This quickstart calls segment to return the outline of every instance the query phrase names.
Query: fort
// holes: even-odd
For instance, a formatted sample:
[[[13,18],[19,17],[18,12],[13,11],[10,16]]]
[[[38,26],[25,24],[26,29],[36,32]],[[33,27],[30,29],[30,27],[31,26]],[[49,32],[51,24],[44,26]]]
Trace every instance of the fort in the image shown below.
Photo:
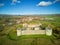
[[[49,36],[53,35],[52,34],[52,29],[48,26],[44,29],[46,30],[43,30],[39,27],[43,24],[28,24],[24,23],[23,26],[24,28],[23,29],[19,28],[17,28],[17,36],[25,35],[29,35],[38,34],[45,34]]]

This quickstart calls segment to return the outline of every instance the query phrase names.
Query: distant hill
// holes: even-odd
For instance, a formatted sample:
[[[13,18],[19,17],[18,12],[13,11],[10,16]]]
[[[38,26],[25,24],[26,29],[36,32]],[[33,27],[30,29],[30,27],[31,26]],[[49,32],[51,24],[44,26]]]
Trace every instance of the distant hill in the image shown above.
[[[60,18],[60,14],[38,14],[26,15],[12,15],[4,14],[0,14],[0,18],[3,17],[11,18],[14,17],[26,16],[59,16]]]

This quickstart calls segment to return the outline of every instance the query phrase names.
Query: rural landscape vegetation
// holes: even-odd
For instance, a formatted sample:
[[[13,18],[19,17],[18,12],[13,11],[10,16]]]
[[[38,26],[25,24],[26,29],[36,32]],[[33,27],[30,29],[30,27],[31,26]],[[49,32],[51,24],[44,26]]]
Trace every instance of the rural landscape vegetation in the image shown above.
[[[26,16],[28,15],[24,16],[15,16],[17,15],[13,16],[9,15],[10,16],[6,15],[0,15],[0,45],[59,45],[60,43],[60,15],[55,16],[57,15],[49,15],[49,16],[47,15],[43,16],[45,15],[41,16],[43,15],[38,16],[40,15],[36,16]],[[35,24],[33,23],[38,23],[36,24],[41,23],[42,25],[42,27],[40,28],[45,29],[45,26],[46,28],[49,24],[50,26],[51,27],[53,32],[51,36],[39,34],[31,35],[27,35],[17,36],[16,32],[17,28],[20,28],[18,27],[23,28],[22,24],[24,23],[28,23],[29,24],[30,23]],[[4,18],[4,19],[3,20],[3,18]],[[38,31],[38,30],[37,29],[37,31]]]
[[[60,0],[0,0],[0,45],[60,45]]]

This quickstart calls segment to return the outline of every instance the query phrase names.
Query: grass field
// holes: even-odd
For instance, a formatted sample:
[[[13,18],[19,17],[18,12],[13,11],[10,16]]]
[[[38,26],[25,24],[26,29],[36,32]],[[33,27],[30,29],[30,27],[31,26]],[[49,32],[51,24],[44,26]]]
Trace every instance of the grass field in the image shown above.
[[[58,40],[53,36],[40,35],[24,35],[20,37],[18,37],[20,38],[16,40],[12,39],[14,40],[8,38],[8,36],[6,36],[0,37],[0,45],[59,45],[60,43],[59,44],[60,40]]]

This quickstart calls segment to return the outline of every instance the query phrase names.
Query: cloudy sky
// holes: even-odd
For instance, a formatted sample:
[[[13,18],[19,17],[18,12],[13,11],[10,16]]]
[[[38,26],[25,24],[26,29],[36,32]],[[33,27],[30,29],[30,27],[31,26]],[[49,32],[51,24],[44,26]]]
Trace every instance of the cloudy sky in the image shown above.
[[[60,14],[60,0],[0,0],[0,14]]]

